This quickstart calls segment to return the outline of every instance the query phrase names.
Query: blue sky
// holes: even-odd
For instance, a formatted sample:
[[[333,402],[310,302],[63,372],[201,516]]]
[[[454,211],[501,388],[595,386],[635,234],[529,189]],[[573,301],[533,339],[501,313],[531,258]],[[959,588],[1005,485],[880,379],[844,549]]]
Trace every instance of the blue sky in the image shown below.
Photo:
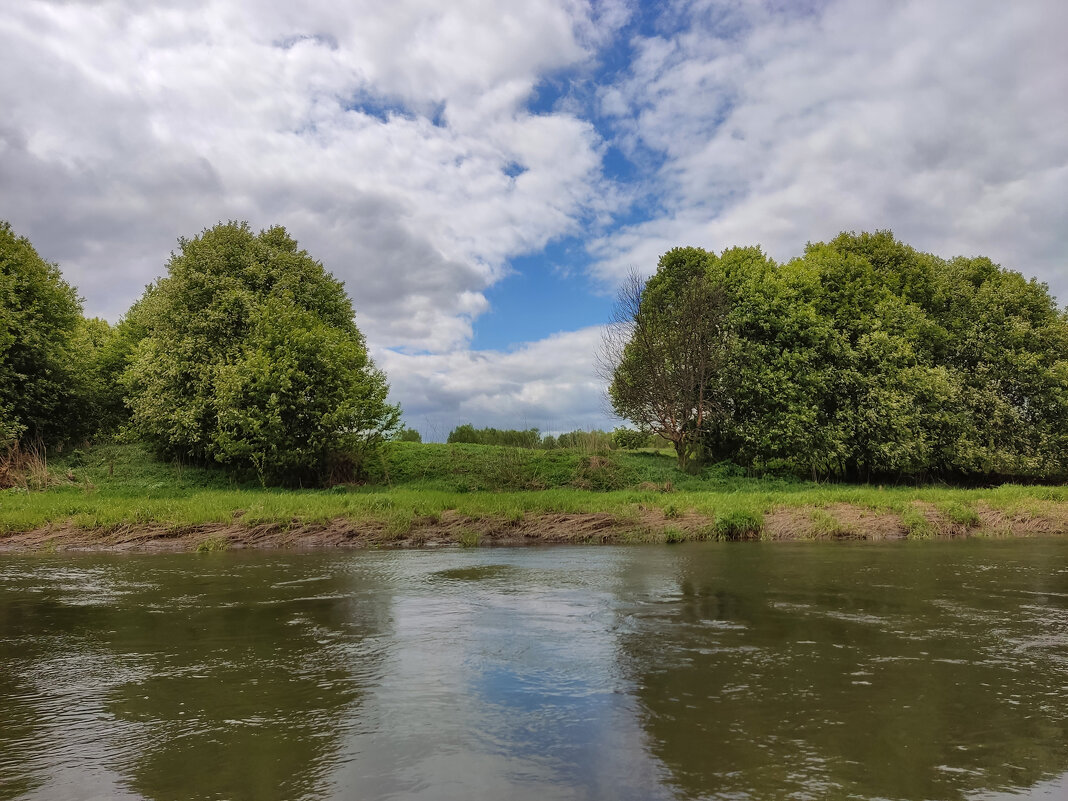
[[[1068,107],[1068,6],[1059,0],[914,0],[829,2],[562,0],[353,3],[208,0],[66,2],[24,0],[0,16],[0,213],[80,288],[88,312],[115,321],[164,267],[176,240],[226,219],[247,219],[255,228],[281,224],[346,284],[372,351],[410,423],[437,438],[459,423],[553,429],[614,425],[593,362],[616,287],[629,270],[651,274],[661,253],[673,246],[758,244],[778,260],[843,230],[891,229],[909,244],[944,256],[981,254],[1045,281],[1067,299]]]

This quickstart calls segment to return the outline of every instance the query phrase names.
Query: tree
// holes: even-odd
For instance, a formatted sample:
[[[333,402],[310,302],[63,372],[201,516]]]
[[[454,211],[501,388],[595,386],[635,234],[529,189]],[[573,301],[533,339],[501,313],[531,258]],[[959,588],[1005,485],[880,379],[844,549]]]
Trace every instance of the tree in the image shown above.
[[[418,443],[422,443],[422,436],[418,430],[406,426],[402,426],[393,437],[394,441]]]
[[[652,435],[646,432],[621,427],[615,429],[612,434],[612,438],[615,445],[619,448],[625,450],[635,450],[643,448],[650,447],[650,443],[653,439]]]
[[[732,350],[732,338],[728,323],[728,307],[723,287],[709,278],[709,269],[716,256],[698,248],[675,248],[661,257],[656,274],[643,284],[638,275],[631,275],[620,291],[613,324],[605,336],[601,367],[610,381],[609,394],[615,414],[633,422],[642,430],[656,434],[671,442],[675,448],[680,470],[698,469],[705,461],[705,433],[716,417],[727,415],[726,394],[720,391]]]
[[[523,430],[500,429],[492,428],[475,429],[472,424],[466,423],[456,427],[448,436],[447,443],[454,444],[462,443],[526,448],[531,449],[539,447],[541,439],[538,429],[534,428]]]
[[[358,471],[364,458],[399,426],[400,409],[388,403],[386,378],[374,365],[354,321],[352,305],[343,288],[279,226],[254,234],[247,224],[230,222],[207,230],[191,240],[183,239],[168,263],[168,275],[146,291],[129,323],[141,333],[122,377],[131,413],[130,427],[163,454],[254,469],[263,481],[311,482]]]
[[[1044,476],[1068,474],[1068,316],[1068,312],[1058,308],[1046,285],[995,264],[986,258],[954,258],[943,265],[938,319],[948,335],[940,357],[954,376],[958,394],[956,409],[963,423],[949,444],[950,458],[959,473]]]
[[[9,444],[20,437],[38,439],[47,445],[63,442],[83,433],[78,415],[77,370],[72,350],[74,337],[81,318],[81,305],[75,289],[62,279],[58,266],[44,261],[26,238],[15,234],[9,223],[0,221],[0,445]]]
[[[617,319],[606,340],[609,394],[617,414],[673,442],[682,469],[709,458],[728,459],[757,470],[856,480],[940,477],[988,481],[1008,478],[1049,479],[1068,476],[1068,313],[1058,307],[1045,285],[981,258],[945,260],[897,241],[889,230],[872,233],[844,233],[827,243],[809,244],[803,256],[778,266],[756,248],[730,248],[717,257],[694,248],[674,250],[664,255],[657,273],[645,284],[633,277],[624,288]]]
[[[118,378],[125,363],[118,360],[116,354],[119,347],[119,338],[121,327],[111,327],[103,318],[82,318],[78,321],[72,339],[72,355],[77,368],[73,381],[77,396],[79,400],[76,427],[87,435],[115,433],[128,416],[126,411]]]

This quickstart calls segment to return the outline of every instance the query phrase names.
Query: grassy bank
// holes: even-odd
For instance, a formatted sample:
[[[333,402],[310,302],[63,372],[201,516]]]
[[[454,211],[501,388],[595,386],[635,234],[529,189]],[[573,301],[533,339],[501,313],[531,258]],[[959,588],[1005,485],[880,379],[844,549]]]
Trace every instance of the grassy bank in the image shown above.
[[[126,547],[168,543],[174,547],[222,547],[244,545],[406,545],[543,541],[621,542],[702,539],[833,539],[1060,533],[1068,531],[1068,487],[1029,487],[1010,485],[986,489],[818,484],[800,481],[748,478],[731,469],[709,469],[702,477],[680,474],[667,454],[619,452],[592,454],[573,450],[539,451],[486,446],[395,443],[370,467],[370,483],[322,490],[273,489],[236,481],[220,471],[157,461],[137,446],[107,446],[51,458],[47,478],[36,477],[43,489],[14,488],[0,492],[0,547],[27,548],[104,545]]]

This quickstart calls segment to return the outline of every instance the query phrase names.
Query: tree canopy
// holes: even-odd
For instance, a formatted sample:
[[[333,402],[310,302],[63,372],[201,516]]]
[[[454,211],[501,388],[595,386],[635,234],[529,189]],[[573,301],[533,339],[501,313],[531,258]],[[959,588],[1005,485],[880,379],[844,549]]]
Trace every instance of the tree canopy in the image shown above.
[[[447,443],[462,443],[529,448],[539,447],[541,440],[541,436],[537,428],[521,430],[488,428],[476,429],[469,422],[455,427],[447,436]]]
[[[43,260],[27,238],[16,235],[9,223],[0,221],[0,446],[21,437],[40,440],[49,445],[64,441],[82,430],[78,401],[79,369],[76,363],[75,342],[81,314],[81,305],[75,290],[62,279],[58,266]]]
[[[147,289],[130,322],[140,335],[122,375],[134,432],[165,454],[253,469],[265,480],[318,481],[334,471],[349,471],[399,424],[400,410],[387,402],[387,380],[371,361],[344,289],[279,226],[255,234],[246,223],[230,223],[209,229],[192,239],[183,239],[168,263],[168,275]]]
[[[944,259],[914,250],[886,232],[842,234],[829,243],[810,244],[800,258],[778,265],[756,248],[731,248],[719,255],[691,248],[669,252],[655,275],[624,300],[611,374],[610,397],[617,414],[675,442],[681,467],[689,460],[728,459],[759,469],[784,469],[817,477],[1053,477],[1068,474],[1068,318],[1043,285],[981,257]],[[695,361],[693,343],[711,342],[711,353]],[[694,305],[697,284],[710,300]]]
[[[707,271],[712,255],[698,248],[675,248],[661,257],[657,272],[644,284],[633,274],[621,290],[616,322],[606,343],[606,360],[613,370],[609,392],[615,412],[675,444],[680,470],[704,461],[705,431],[716,425],[713,420],[726,414],[726,394],[722,385],[728,374],[725,368],[733,346],[726,322],[727,306],[722,284],[708,279]]]

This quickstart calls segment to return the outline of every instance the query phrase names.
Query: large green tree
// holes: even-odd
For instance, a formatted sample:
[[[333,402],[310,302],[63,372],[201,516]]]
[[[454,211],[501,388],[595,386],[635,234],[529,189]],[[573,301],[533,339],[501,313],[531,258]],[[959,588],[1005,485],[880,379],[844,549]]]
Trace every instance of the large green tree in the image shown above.
[[[620,292],[615,324],[606,338],[603,363],[610,373],[609,395],[615,413],[636,423],[641,430],[656,434],[673,443],[680,470],[699,467],[705,460],[706,434],[728,413],[729,397],[724,388],[730,373],[726,370],[734,341],[727,323],[727,302],[721,286],[711,278],[710,269],[717,257],[699,248],[676,248],[661,257],[657,272],[644,285],[633,275]]]
[[[399,408],[388,403],[386,378],[372,363],[345,290],[279,226],[255,234],[246,223],[229,222],[182,241],[168,263],[168,275],[149,288],[128,320],[131,338],[139,338],[123,375],[133,430],[164,454],[253,469],[265,480],[290,483],[322,481],[334,473],[350,473],[399,423]]]
[[[0,221],[0,446],[21,437],[52,445],[85,433],[79,411],[79,371],[75,361],[74,342],[81,317],[81,305],[75,289],[64,281],[57,266],[42,259],[28,239],[15,234],[9,223]]]
[[[689,457],[730,459],[757,469],[783,469],[817,478],[1053,478],[1068,475],[1068,316],[1040,283],[981,258],[946,260],[914,249],[885,232],[844,233],[829,242],[809,244],[803,256],[778,266],[756,248],[730,248],[718,256],[689,248],[670,251],[648,283],[630,283],[616,337],[609,392],[617,413],[682,445],[681,467]],[[692,358],[703,332],[714,332],[713,359]]]

